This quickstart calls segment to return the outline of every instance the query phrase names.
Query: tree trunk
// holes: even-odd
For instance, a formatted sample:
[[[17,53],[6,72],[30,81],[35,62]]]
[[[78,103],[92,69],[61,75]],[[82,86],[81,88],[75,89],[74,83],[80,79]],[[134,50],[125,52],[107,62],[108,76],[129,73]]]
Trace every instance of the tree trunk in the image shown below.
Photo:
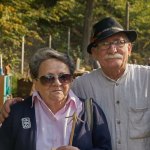
[[[88,44],[90,44],[91,31],[92,27],[93,13],[94,6],[95,4],[95,0],[87,0],[86,9],[84,23],[82,42],[82,47],[81,47],[83,54],[85,64],[88,64],[89,56],[89,54],[87,52],[87,48]]]

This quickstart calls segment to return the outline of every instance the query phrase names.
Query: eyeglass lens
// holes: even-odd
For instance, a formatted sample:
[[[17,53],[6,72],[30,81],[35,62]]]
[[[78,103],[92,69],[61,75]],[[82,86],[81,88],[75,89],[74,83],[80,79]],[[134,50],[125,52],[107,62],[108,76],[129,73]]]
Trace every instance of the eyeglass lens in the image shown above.
[[[115,47],[116,47],[120,48],[124,46],[126,42],[125,40],[116,40],[118,41],[110,42],[104,42],[98,43],[98,45],[99,49],[104,50],[109,49],[112,43]]]
[[[41,84],[45,86],[48,85],[52,85],[54,83],[55,77],[57,75],[44,75],[46,76],[41,76],[40,79]],[[59,76],[58,74],[58,79],[61,84],[67,84],[71,82],[71,75],[69,74],[60,74]]]

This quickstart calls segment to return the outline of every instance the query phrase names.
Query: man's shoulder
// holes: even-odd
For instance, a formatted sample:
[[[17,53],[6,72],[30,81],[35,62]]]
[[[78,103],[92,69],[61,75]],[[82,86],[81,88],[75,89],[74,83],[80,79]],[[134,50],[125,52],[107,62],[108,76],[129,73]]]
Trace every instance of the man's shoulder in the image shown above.
[[[86,80],[90,78],[91,80],[91,76],[92,77],[100,73],[100,70],[101,68],[97,69],[95,69],[90,72],[86,73],[85,73],[81,76],[76,77],[75,81],[79,80],[80,81]]]
[[[147,80],[149,80],[150,72],[150,66],[136,65],[129,64],[128,67],[128,76],[129,74],[128,78],[132,77],[131,78],[132,80],[133,77],[134,75],[134,79],[142,81]]]
[[[129,71],[150,71],[150,66],[138,65],[132,64],[128,64]]]
[[[83,74],[82,76],[76,77],[72,84],[72,87],[76,85],[82,85],[80,84],[86,85],[84,84],[88,85],[89,83],[93,83],[95,81],[96,77],[99,77],[101,73],[101,68],[97,69],[95,69],[88,73]]]

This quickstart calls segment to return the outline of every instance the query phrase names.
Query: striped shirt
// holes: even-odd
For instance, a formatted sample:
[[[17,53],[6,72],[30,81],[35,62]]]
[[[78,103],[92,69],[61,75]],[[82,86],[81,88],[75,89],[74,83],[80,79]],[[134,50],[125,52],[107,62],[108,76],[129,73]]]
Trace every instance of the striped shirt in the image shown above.
[[[80,77],[76,78],[72,85],[72,89],[77,96],[84,98],[93,98],[99,105],[103,110],[106,116],[111,136],[113,150],[150,150],[150,67],[146,66],[134,65],[128,64],[128,65],[123,75],[116,81],[109,78],[104,74],[100,68],[89,73],[87,73]]]

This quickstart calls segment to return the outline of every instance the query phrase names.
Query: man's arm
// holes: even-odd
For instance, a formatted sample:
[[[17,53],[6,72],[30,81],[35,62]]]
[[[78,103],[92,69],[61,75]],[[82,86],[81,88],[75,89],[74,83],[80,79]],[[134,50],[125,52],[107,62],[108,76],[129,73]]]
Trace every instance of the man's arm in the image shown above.
[[[4,105],[2,107],[0,115],[0,124],[4,122],[5,118],[8,118],[9,114],[11,110],[10,111],[10,106],[18,102],[21,102],[23,99],[19,97],[15,97],[17,98],[10,99],[5,101]]]

